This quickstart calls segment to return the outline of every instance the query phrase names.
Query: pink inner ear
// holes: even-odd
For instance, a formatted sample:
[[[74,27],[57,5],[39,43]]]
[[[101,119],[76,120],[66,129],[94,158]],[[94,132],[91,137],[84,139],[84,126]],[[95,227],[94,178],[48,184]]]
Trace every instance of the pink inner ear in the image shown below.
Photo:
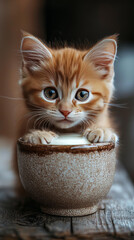
[[[106,66],[110,65],[113,61],[113,59],[111,59],[108,57],[106,57],[108,56],[104,54],[103,56],[98,56],[98,59],[96,55],[96,58],[93,59],[95,66]]]

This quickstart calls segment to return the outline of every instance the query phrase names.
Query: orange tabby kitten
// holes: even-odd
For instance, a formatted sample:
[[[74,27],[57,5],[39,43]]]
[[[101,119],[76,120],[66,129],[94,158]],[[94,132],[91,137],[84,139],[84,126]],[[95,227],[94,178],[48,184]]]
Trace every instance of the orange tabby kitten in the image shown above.
[[[53,49],[49,48],[39,40],[31,35],[25,34],[22,40],[21,49],[23,59],[22,74],[22,78],[20,82],[27,107],[31,113],[34,120],[30,132],[24,135],[24,141],[36,144],[48,144],[58,134],[65,132],[70,133],[75,132],[84,134],[90,142],[99,142],[112,141],[117,142],[118,138],[111,126],[110,119],[108,113],[108,103],[110,102],[113,92],[114,87],[113,83],[114,73],[114,64],[117,48],[117,42],[116,35],[114,35],[104,39],[87,51],[77,50],[73,48]]]

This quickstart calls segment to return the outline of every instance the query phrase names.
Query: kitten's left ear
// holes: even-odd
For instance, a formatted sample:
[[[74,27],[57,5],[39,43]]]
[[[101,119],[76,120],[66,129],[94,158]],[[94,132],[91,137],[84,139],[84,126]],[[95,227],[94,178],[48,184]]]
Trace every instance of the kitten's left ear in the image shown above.
[[[52,59],[52,55],[48,48],[37,38],[31,35],[27,35],[27,34],[23,32],[23,38],[22,38],[20,50],[22,54],[23,59],[23,63],[25,67],[28,71],[32,71],[37,70],[40,66],[42,61],[48,61],[51,57]]]
[[[98,43],[84,56],[84,60],[90,62],[94,66],[96,71],[99,73],[102,78],[106,78],[109,74],[112,67],[113,69],[114,61],[116,56],[117,50],[117,35],[114,35],[109,37],[105,39],[104,39]]]

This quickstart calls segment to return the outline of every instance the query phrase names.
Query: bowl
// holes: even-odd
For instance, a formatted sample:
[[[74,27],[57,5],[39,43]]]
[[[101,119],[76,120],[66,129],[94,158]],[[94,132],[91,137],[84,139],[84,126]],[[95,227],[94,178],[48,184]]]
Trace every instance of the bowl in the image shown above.
[[[109,191],[112,184],[115,171],[116,157],[115,145],[112,142],[108,143],[103,143],[89,144],[85,139],[81,145],[79,141],[75,141],[76,144],[69,145],[70,141],[64,145],[63,141],[59,139],[60,145],[56,144],[46,145],[35,145],[25,142],[20,138],[17,144],[18,163],[20,178],[24,188],[34,200],[38,202],[41,206],[42,211],[48,214],[63,216],[79,216],[91,214],[97,211],[99,201],[103,199]]]

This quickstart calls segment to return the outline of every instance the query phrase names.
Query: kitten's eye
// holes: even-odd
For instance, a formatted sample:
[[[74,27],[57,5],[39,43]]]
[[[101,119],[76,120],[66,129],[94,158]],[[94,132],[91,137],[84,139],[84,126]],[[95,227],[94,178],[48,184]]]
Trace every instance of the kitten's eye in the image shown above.
[[[89,92],[87,90],[81,89],[79,90],[78,90],[75,96],[76,99],[80,101],[84,101],[88,99],[89,95]]]
[[[47,99],[53,100],[57,98],[58,96],[57,90],[55,88],[51,87],[46,87],[48,88],[44,89],[44,94]]]

